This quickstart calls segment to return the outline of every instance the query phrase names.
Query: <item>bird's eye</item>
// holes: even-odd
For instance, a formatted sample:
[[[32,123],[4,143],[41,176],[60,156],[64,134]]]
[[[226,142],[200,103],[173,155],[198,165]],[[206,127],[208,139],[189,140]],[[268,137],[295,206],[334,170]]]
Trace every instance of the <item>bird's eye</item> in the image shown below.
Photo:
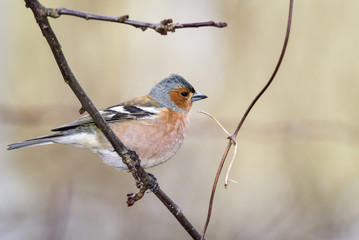
[[[183,97],[186,97],[190,94],[186,91],[182,91],[181,94]]]

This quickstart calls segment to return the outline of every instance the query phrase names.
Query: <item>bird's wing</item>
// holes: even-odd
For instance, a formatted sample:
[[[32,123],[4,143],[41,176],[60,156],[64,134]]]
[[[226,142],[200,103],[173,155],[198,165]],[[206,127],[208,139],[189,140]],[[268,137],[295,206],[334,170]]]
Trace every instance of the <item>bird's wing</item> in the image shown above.
[[[149,102],[154,100],[150,99],[146,99],[144,100],[140,98],[140,100],[135,99],[121,104],[110,107],[100,111],[99,112],[106,121],[109,122],[128,120],[136,120],[156,117],[159,111],[162,106],[151,104]],[[73,122],[67,124],[56,128],[52,129],[52,131],[61,131],[75,128],[81,126],[87,125],[94,124],[92,117],[88,115],[86,115]]]

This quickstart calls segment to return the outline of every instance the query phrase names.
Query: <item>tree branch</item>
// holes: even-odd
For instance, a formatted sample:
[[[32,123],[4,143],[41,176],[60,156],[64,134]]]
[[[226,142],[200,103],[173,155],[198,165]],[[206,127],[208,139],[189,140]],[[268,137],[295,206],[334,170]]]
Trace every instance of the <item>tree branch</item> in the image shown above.
[[[148,174],[140,165],[140,160],[135,152],[128,150],[112,130],[100,114],[76,79],[69,66],[63,53],[59,42],[48,21],[48,14],[53,10],[45,8],[38,0],[25,0],[26,6],[31,9],[38,24],[51,49],[55,59],[65,81],[70,87],[81,103],[82,107],[81,109],[87,111],[94,121],[97,126],[101,130],[112,145],[114,149],[119,155],[132,173],[135,179],[137,188],[140,188],[139,192],[135,194],[129,194],[127,203],[129,207],[134,204],[137,200],[141,199],[147,189],[152,190],[155,194],[178,220],[185,229],[192,237],[194,239],[200,239],[201,235],[183,214],[179,207],[161,190],[155,178],[152,174]]]
[[[120,23],[130,25],[134,27],[142,29],[144,31],[149,28],[154,30],[162,35],[167,35],[168,32],[175,32],[175,29],[187,28],[210,27],[210,26],[215,27],[222,28],[227,26],[227,23],[223,22],[217,22],[219,23],[213,21],[192,23],[186,23],[182,24],[178,23],[173,23],[173,19],[166,19],[157,24],[138,21],[129,19],[129,15],[124,15],[119,17],[117,16],[106,16],[88,13],[70,9],[66,8],[57,8],[53,9],[47,9],[47,16],[54,18],[58,18],[62,15],[69,15],[86,19],[87,20],[93,20],[106,21]]]
[[[236,139],[237,135],[252,108],[268,88],[273,81],[280,67],[286,51],[290,33],[292,19],[293,7],[293,0],[289,0],[289,12],[288,16],[286,33],[281,53],[276,66],[270,78],[267,82],[263,88],[257,95],[250,104],[241,119],[235,131],[232,135],[228,137],[229,141],[219,165],[214,181],[210,198],[208,210],[207,217],[202,234],[202,238],[203,240],[210,220],[213,206],[214,198],[218,181],[224,164],[230,149],[233,144],[236,144]]]

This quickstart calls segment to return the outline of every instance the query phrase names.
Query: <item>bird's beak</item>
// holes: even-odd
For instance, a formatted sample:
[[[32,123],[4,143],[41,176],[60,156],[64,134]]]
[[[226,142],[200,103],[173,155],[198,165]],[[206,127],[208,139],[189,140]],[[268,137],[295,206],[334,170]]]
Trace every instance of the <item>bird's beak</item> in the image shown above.
[[[198,92],[195,92],[191,99],[192,102],[200,100],[207,98],[207,96],[202,94]]]

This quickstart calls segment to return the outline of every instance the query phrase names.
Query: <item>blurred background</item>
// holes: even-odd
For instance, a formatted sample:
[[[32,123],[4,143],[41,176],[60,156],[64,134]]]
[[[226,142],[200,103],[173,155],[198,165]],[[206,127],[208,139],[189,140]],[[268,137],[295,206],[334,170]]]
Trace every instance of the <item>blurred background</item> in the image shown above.
[[[230,177],[239,183],[230,185],[227,190],[223,188],[224,173],[221,178],[206,239],[290,240],[335,239],[346,240],[359,239],[359,30],[359,2],[354,0],[340,1],[295,1],[292,30],[286,56],[274,82],[251,112],[239,135],[238,152]],[[171,161],[150,170],[157,178],[162,188],[179,206],[196,227],[201,231],[206,217],[209,197],[217,167],[227,143],[226,136],[210,118],[197,112],[202,110],[212,114],[232,133],[248,105],[270,77],[278,59],[284,38],[289,2],[284,0],[182,1],[143,1],[41,0],[46,7],[63,7],[111,16],[129,14],[131,19],[153,22],[168,18],[181,23],[213,20],[227,22],[229,27],[221,29],[214,28],[184,29],[162,36],[150,30],[144,32],[130,26],[82,19],[68,16],[50,20],[73,72],[97,107],[101,109],[133,97],[147,94],[154,84],[172,73],[180,73],[199,91],[209,96],[205,101],[196,102],[190,115],[191,123],[186,142]],[[6,151],[7,144],[47,134],[53,128],[79,118],[80,105],[71,90],[64,82],[48,46],[24,1],[0,1],[0,87],[0,240],[29,239],[191,239],[187,233],[153,194],[148,194],[131,208],[126,207],[126,194],[136,190],[132,176],[103,164],[99,156],[78,148],[54,145],[10,151]]]

